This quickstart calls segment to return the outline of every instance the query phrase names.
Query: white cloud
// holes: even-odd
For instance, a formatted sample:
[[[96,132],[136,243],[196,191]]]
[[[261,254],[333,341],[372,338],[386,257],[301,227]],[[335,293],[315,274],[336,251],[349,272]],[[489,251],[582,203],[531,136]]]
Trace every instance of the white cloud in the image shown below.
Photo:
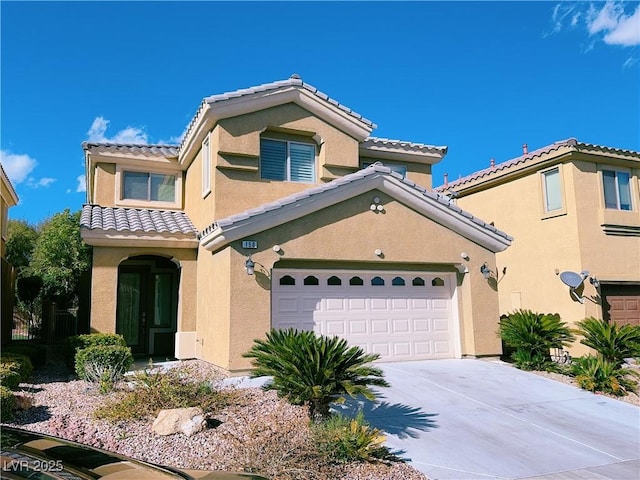
[[[14,154],[8,151],[2,150],[0,153],[0,160],[4,168],[7,175],[13,184],[20,184],[25,180],[38,164],[36,160],[25,154]]]
[[[571,28],[585,28],[590,41],[588,51],[592,49],[595,42],[601,41],[608,45],[627,47],[640,45],[640,6],[636,2],[631,3],[614,0],[609,0],[604,3],[561,2],[553,8],[552,17],[553,28],[552,33],[557,33],[564,29],[567,24]],[[629,5],[635,6],[635,10],[628,10]]]
[[[78,186],[77,184],[76,192],[86,192],[86,179],[85,175],[81,175],[77,177]]]
[[[129,126],[124,129],[119,131],[111,137],[106,136],[106,132],[108,128],[110,121],[101,116],[95,118],[87,134],[88,136],[87,141],[99,143],[105,142],[112,143],[135,144],[148,144],[148,135],[143,129]]]
[[[41,188],[41,187],[45,188],[47,187],[56,181],[56,179],[48,177],[44,177],[38,180],[34,180],[36,179],[30,177],[27,182],[27,185],[33,188]]]

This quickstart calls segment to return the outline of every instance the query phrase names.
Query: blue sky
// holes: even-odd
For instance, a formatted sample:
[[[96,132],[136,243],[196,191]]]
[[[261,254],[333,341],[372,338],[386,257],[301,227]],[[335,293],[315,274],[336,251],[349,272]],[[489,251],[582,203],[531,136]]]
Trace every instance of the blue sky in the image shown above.
[[[79,210],[85,201],[82,142],[86,140],[146,143],[177,143],[203,97],[287,78],[293,73],[377,124],[374,136],[449,146],[449,154],[433,170],[434,187],[441,184],[445,171],[452,180],[488,166],[491,158],[499,162],[521,155],[523,142],[532,150],[569,137],[601,145],[640,150],[640,2],[354,2],[350,3],[316,2],[24,2],[2,1],[1,6],[1,160],[21,200],[9,216],[37,223],[62,209]]]

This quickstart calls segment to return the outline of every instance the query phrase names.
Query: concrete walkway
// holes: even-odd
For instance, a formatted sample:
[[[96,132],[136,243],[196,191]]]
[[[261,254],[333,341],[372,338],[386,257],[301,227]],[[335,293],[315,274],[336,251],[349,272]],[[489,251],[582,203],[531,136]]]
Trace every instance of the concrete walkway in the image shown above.
[[[597,395],[530,373],[520,371],[503,363],[465,359],[379,364],[392,388],[380,389],[383,396],[380,403],[352,402],[345,404],[345,413],[352,414],[361,408],[372,425],[388,432],[387,444],[410,460],[412,465],[433,480],[440,479],[472,480],[476,479],[623,480],[640,480],[640,408],[620,401]]]

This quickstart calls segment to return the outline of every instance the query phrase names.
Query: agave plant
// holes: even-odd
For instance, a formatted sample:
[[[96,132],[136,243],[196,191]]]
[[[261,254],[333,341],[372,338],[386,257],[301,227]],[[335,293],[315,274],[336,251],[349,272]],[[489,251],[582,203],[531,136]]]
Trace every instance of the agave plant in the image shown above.
[[[623,363],[625,358],[635,357],[640,355],[640,327],[629,325],[620,325],[591,317],[589,317],[577,322],[579,334],[583,336],[581,343],[594,349],[605,359],[619,367]]]
[[[380,369],[369,364],[380,357],[376,354],[367,354],[359,347],[349,346],[346,340],[335,337],[317,335],[312,331],[274,330],[267,334],[266,340],[256,340],[252,348],[243,356],[253,359],[252,363],[255,368],[251,373],[251,377],[271,376],[272,380],[264,387],[276,390],[280,395],[288,398],[291,403],[299,405],[308,405],[311,416],[316,422],[331,415],[329,409],[332,402],[343,403],[347,396],[354,397],[361,395],[370,400],[375,400],[375,392],[368,386],[388,386]]]
[[[579,386],[584,389],[594,392],[600,392],[609,393],[618,396],[626,395],[628,391],[637,389],[637,382],[630,377],[637,374],[629,370],[621,368],[614,362],[610,361],[599,355],[595,356],[589,355],[574,360],[571,367],[572,374],[574,375]]]
[[[499,324],[501,337],[506,344],[516,349],[512,357],[517,367],[528,370],[537,369],[547,369],[552,364],[550,354],[550,348],[561,348],[570,344],[575,338],[565,322],[562,322],[558,314],[545,314],[535,313],[529,310],[517,310],[500,320]]]

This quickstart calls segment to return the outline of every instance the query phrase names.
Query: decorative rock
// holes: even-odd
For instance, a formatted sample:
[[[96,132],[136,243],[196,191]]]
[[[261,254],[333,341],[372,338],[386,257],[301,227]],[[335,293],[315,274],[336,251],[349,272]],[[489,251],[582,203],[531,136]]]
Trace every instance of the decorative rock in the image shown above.
[[[205,428],[206,424],[201,408],[197,407],[191,407],[187,408],[183,408],[163,410],[160,411],[152,426],[152,431],[159,435],[171,435],[177,433],[182,433],[189,437],[201,431]]]

